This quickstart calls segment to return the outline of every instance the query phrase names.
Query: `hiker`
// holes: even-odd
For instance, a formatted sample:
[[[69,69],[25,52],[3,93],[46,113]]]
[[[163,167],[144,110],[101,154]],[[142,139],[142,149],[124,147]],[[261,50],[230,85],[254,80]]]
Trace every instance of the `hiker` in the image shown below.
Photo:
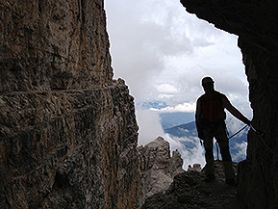
[[[206,166],[205,173],[206,176],[205,181],[210,182],[215,179],[214,170],[213,142],[213,137],[215,137],[219,145],[222,159],[224,167],[225,179],[226,184],[232,185],[236,185],[235,178],[235,174],[233,168],[232,160],[229,148],[229,141],[227,136],[225,120],[226,116],[224,109],[226,109],[234,116],[243,122],[250,126],[251,121],[242,114],[233,106],[225,95],[214,90],[214,80],[210,77],[204,77],[201,82],[203,88],[205,92],[197,101],[195,117],[198,136],[204,143],[205,153]]]

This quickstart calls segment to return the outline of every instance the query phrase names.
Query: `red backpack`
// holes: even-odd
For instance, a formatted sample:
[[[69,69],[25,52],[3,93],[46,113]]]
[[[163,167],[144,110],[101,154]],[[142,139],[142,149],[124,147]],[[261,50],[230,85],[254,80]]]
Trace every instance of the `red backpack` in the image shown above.
[[[224,121],[226,117],[226,113],[225,113],[223,104],[222,100],[224,96],[224,95],[216,91],[210,94],[204,94],[200,99],[201,114],[201,118],[206,122],[210,122],[211,123]]]

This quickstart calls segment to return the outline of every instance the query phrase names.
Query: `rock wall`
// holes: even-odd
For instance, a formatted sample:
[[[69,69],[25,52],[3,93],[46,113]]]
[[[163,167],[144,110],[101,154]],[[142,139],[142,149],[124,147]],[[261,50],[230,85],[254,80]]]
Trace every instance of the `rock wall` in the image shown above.
[[[278,35],[277,31],[278,19],[278,3],[274,0],[259,1],[255,0],[181,0],[181,2],[186,8],[188,12],[194,13],[199,17],[212,23],[219,28],[239,36],[238,44],[241,49],[243,56],[243,61],[246,67],[246,73],[249,84],[250,97],[251,106],[253,110],[253,118],[252,123],[255,128],[264,132],[264,135],[259,135],[250,130],[248,140],[247,160],[243,162],[239,165],[239,196],[248,209],[271,209],[278,208],[278,149],[277,145],[278,135],[278,73],[277,69],[278,63],[278,46],[277,41]]]
[[[139,154],[139,158],[141,177],[141,195],[142,200],[139,202],[143,203],[145,199],[157,193],[165,191],[170,185],[173,181],[174,176],[185,171],[182,169],[183,161],[180,154],[177,150],[173,152],[171,157],[170,154],[170,147],[168,142],[161,137],[159,137],[147,145],[138,147]]]
[[[108,36],[106,30],[106,19],[103,7],[103,0],[71,0],[67,1],[57,0],[0,0],[0,135],[0,209],[37,209],[41,208],[58,209],[82,208],[127,209],[137,208],[139,179],[137,149],[137,126],[135,118],[133,99],[129,94],[128,89],[122,80],[114,81],[110,60]]]

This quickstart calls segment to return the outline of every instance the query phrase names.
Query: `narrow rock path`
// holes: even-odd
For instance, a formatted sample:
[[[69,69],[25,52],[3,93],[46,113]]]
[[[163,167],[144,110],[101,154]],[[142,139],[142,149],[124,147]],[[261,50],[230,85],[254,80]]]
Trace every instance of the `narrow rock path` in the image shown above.
[[[158,193],[147,199],[141,209],[243,209],[240,205],[237,199],[237,190],[235,186],[230,186],[224,183],[224,179],[222,175],[217,176],[217,179],[213,182],[208,183],[204,182],[204,174],[197,172],[190,172],[185,172],[180,174],[175,177],[173,182],[169,189],[162,193]]]

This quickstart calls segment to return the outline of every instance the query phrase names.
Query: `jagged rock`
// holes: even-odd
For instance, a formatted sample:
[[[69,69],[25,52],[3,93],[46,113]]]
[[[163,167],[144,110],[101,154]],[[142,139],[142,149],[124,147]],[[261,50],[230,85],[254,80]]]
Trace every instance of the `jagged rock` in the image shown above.
[[[201,172],[202,169],[200,164],[193,164],[193,166],[189,165],[188,168],[188,170],[186,171],[190,171]]]
[[[137,208],[140,178],[138,170],[137,141],[137,132],[138,128],[135,119],[133,98],[129,94],[128,89],[122,80],[112,81],[112,70],[103,0],[81,0],[75,1],[49,0],[45,1],[41,0],[0,0],[0,26],[1,30],[0,43],[0,164],[0,209],[7,209],[64,209],[76,208],[97,209],[132,209]]]
[[[158,138],[143,147],[143,146],[138,147],[141,176],[141,181],[142,185],[141,189],[142,193],[142,198],[141,202],[144,202],[144,199],[151,196],[156,193],[161,192],[166,190],[172,182],[175,175],[179,174],[179,173],[183,172],[182,165],[183,165],[183,161],[180,154],[177,150],[173,152],[171,157],[170,154],[170,147],[168,142],[161,137]]]
[[[278,208],[278,157],[276,153],[278,153],[277,139],[278,137],[278,112],[277,108],[278,104],[278,73],[277,69],[278,63],[278,35],[277,30],[278,20],[277,16],[278,10],[278,2],[275,0],[262,1],[258,0],[181,0],[181,3],[186,7],[187,11],[194,13],[199,17],[204,19],[212,23],[219,28],[239,36],[238,44],[242,52],[250,93],[249,97],[253,111],[253,117],[252,124],[255,128],[264,132],[264,135],[259,135],[251,131],[249,131],[247,153],[247,160],[241,163],[239,167],[239,194],[247,209],[271,209]]]
[[[145,204],[140,208],[143,209],[197,209],[239,209],[240,207],[236,200],[236,188],[231,186],[226,185],[223,181],[225,177],[224,178],[224,173],[222,163],[216,160],[215,165],[216,177],[216,181],[209,183],[204,183],[204,174],[201,172],[189,171],[181,173],[175,176],[173,182],[167,191],[163,193],[158,193],[146,199]]]

